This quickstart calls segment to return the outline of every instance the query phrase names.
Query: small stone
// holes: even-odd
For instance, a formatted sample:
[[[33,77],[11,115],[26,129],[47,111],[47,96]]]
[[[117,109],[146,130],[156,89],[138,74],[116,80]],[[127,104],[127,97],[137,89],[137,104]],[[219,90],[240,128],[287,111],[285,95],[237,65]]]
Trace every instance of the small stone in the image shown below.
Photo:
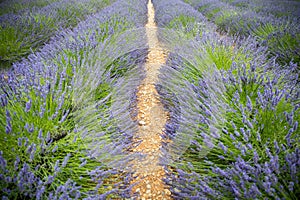
[[[151,185],[149,184],[145,187],[147,187],[147,189],[151,189]]]
[[[139,120],[139,125],[145,125],[147,123],[145,121],[141,120],[140,122]]]
[[[171,193],[168,189],[164,189],[165,194],[170,195],[171,195]]]
[[[147,190],[146,193],[146,194],[150,194],[151,192],[151,190]]]
[[[134,191],[136,192],[140,192],[140,188],[138,188]]]
[[[152,156],[148,159],[152,160],[156,157]]]

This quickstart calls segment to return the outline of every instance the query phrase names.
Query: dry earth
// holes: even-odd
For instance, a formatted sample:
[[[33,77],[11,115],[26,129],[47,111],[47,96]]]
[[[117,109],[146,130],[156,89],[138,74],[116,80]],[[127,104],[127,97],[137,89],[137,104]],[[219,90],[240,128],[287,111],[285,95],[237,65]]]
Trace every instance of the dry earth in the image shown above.
[[[162,104],[159,99],[158,94],[155,88],[155,84],[158,79],[159,69],[166,61],[167,52],[161,47],[157,37],[157,27],[154,21],[154,11],[153,4],[149,0],[148,7],[148,22],[146,25],[146,31],[149,48],[148,56],[145,64],[146,72],[146,77],[138,88],[137,97],[137,102],[138,114],[137,119],[139,123],[139,130],[134,139],[134,140],[140,144],[132,149],[133,152],[138,152],[144,155],[143,159],[134,161],[132,168],[135,172],[134,177],[136,177],[131,183],[136,184],[133,188],[132,192],[139,195],[138,199],[146,200],[151,199],[160,199],[165,200],[172,199],[170,191],[163,181],[165,177],[165,170],[159,163],[159,159],[161,155],[160,149],[163,141],[162,136],[165,125],[168,119],[168,114],[164,109]]]

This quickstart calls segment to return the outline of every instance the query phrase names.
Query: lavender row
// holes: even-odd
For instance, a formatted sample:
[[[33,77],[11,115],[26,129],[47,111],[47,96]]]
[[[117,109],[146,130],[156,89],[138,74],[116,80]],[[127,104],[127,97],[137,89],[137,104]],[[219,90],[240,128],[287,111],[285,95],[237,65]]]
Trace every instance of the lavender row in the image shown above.
[[[236,0],[232,1],[228,0],[222,0],[222,1],[230,4],[231,5],[242,8],[251,9],[258,13],[262,15],[269,14],[271,14],[277,17],[283,17],[285,16],[290,17],[294,17],[299,18],[300,8],[300,2],[294,1],[267,1],[247,0],[249,1],[241,0]]]
[[[186,41],[180,41],[184,27],[174,30],[161,30],[161,39],[171,52],[166,65],[160,71],[160,81],[157,87],[161,98],[170,114],[170,119],[166,126],[166,135],[173,141],[163,146],[164,158],[161,162],[171,168],[166,181],[170,186],[174,199],[261,199],[265,198],[278,199],[297,199],[300,190],[299,185],[300,162],[299,151],[299,135],[300,131],[298,124],[300,119],[299,100],[300,91],[297,76],[278,70],[276,74],[269,70],[273,68],[279,69],[282,67],[267,57],[267,49],[258,45],[253,38],[232,41],[228,38],[221,38],[216,34],[207,32],[200,37],[191,38],[187,37]],[[156,5],[164,4],[165,8],[157,6],[162,10],[168,8],[168,1],[163,3],[156,1]],[[287,75],[291,78],[288,87],[284,81]],[[173,11],[188,14],[189,10]],[[290,65],[291,70],[298,67]]]
[[[277,56],[278,63],[285,64],[292,62],[299,64],[299,51],[300,37],[299,33],[300,27],[297,18],[278,18],[271,15],[261,15],[251,10],[236,8],[218,0],[196,0],[191,2],[192,5],[216,24],[221,31],[224,31],[233,35],[237,34],[238,35],[250,36],[256,37],[258,42],[267,47],[270,52],[271,56]]]
[[[183,33],[182,37],[189,38],[202,37],[203,34],[208,33],[214,33],[216,30],[216,26],[208,21],[205,16],[198,12],[191,6],[181,1],[163,1],[165,2],[159,1],[153,1],[156,13],[155,18],[156,24],[157,22],[158,27],[163,28],[168,28],[175,29]]]
[[[20,12],[25,9],[32,9],[35,7],[43,7],[48,5],[51,3],[58,1],[59,0],[27,0],[23,1],[17,0],[7,0],[0,3],[0,16],[4,14],[12,12],[12,13],[16,13]]]
[[[9,66],[14,62],[19,60],[23,57],[26,56],[39,48],[58,32],[66,28],[71,28],[76,26],[80,21],[85,19],[88,16],[99,11],[104,7],[114,1],[100,0],[87,0],[75,1],[61,0],[50,4],[41,8],[35,7],[31,9],[25,10],[21,13],[11,13],[0,16],[0,39],[2,42],[0,48],[1,69],[2,67]]]
[[[22,62],[15,63],[12,69],[6,74],[1,74],[0,141],[0,183],[2,199],[22,198],[39,199],[92,199],[119,198],[128,196],[130,189],[130,172],[119,166],[125,166],[128,159],[125,152],[131,144],[131,138],[137,127],[136,123],[128,117],[130,113],[129,109],[134,102],[135,91],[144,73],[141,66],[146,58],[147,52],[145,30],[140,28],[146,23],[147,1],[137,1],[119,0],[99,13],[89,17],[86,21],[81,22],[74,30],[65,30],[55,37],[38,52],[32,54]]]

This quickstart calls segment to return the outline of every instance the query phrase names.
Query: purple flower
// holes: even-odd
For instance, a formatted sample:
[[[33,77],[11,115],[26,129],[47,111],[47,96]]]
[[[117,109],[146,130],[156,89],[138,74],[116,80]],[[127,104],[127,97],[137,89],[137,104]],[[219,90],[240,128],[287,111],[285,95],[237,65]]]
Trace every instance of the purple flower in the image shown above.
[[[51,175],[49,176],[48,177],[47,182],[44,184],[49,185],[53,183],[51,182],[53,182],[55,177]]]
[[[290,181],[292,182],[289,182],[288,188],[290,192],[293,192],[294,190],[294,182]]]
[[[87,160],[85,160],[85,161],[81,163],[79,167],[83,167],[87,164]]]
[[[62,164],[62,168],[64,168],[67,164],[68,161],[71,156],[70,152],[69,154],[68,152],[67,157],[66,155]]]
[[[6,123],[5,132],[8,134],[12,132],[12,128],[11,119],[12,121],[10,113],[7,109],[6,112]]]
[[[230,134],[230,138],[235,141],[236,139],[233,134]]]
[[[54,169],[55,173],[61,172],[60,171],[59,164],[59,160],[57,160],[55,164]]]
[[[8,101],[6,95],[2,94],[4,95],[0,95],[0,100],[1,104],[0,105],[3,107],[7,105],[8,103]]]
[[[222,142],[219,142],[218,146],[223,150],[224,154],[227,154],[227,147],[225,146],[224,145]]]
[[[247,107],[249,111],[252,111],[253,107],[252,106],[252,102],[249,96],[247,94]]]
[[[0,165],[2,169],[2,170],[6,170],[5,169],[7,165],[7,161],[2,157],[3,153],[4,152],[0,151]]]
[[[259,160],[259,156],[257,152],[256,151],[255,149],[253,153],[254,154],[253,159],[254,163],[257,164],[258,164]]]
[[[57,151],[58,147],[57,145],[53,148],[52,153],[55,153]]]
[[[7,121],[6,127],[5,128],[5,132],[8,134],[12,132],[12,126],[10,121]]]
[[[15,161],[14,164],[14,170],[17,171],[19,167],[20,161],[20,160],[19,156],[17,156]]]
[[[250,195],[255,198],[256,198],[256,197],[261,195],[261,193],[256,185],[257,184],[252,184],[251,188],[249,190]]]
[[[51,136],[49,130],[47,133],[46,139],[46,143],[49,143],[51,139]]]
[[[30,99],[27,103],[26,101],[25,112],[29,112],[31,108],[32,104],[31,100]]]
[[[40,129],[38,135],[38,137],[41,141],[43,138],[43,133],[42,129]]]
[[[42,199],[43,195],[45,191],[45,186],[43,186],[37,190],[36,194],[36,198],[37,200]]]

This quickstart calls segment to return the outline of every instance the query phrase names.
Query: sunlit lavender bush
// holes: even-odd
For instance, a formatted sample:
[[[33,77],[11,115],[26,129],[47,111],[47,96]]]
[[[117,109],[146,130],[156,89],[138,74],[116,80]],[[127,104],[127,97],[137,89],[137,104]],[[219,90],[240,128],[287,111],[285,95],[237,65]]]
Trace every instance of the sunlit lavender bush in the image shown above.
[[[30,55],[26,60],[14,64],[13,68],[6,74],[2,74],[0,84],[1,91],[0,124],[0,179],[1,195],[3,199],[83,199],[103,199],[111,197],[124,197],[130,193],[130,173],[121,170],[120,164],[125,161],[123,155],[130,145],[132,135],[138,125],[129,119],[123,119],[127,115],[123,111],[131,107],[130,102],[143,75],[141,65],[145,60],[147,53],[144,30],[138,28],[144,26],[146,19],[146,1],[134,1],[120,0],[97,14],[80,23],[73,31],[67,30],[62,32],[55,37],[38,52]],[[121,89],[125,89],[123,95],[119,95]],[[115,115],[123,112],[123,118]]]

